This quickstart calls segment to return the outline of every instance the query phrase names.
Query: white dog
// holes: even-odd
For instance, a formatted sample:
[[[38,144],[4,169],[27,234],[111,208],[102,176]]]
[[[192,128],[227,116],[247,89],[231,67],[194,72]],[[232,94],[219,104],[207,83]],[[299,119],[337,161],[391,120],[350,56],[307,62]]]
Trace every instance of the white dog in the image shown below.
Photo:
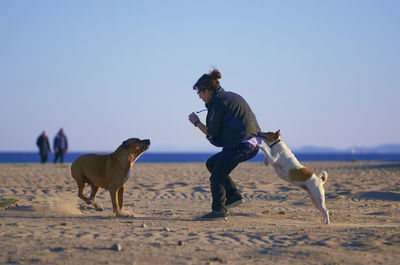
[[[265,155],[264,160],[264,164],[267,166],[271,164],[280,178],[286,181],[302,188],[308,192],[312,200],[314,206],[321,211],[324,216],[325,225],[330,223],[329,216],[329,212],[325,205],[325,193],[323,185],[327,180],[328,174],[326,171],[322,171],[318,177],[312,172],[301,164],[282,140],[280,140],[280,129],[276,132],[269,132],[265,133],[261,132],[259,135],[262,139],[269,147],[271,151],[271,155],[266,147],[262,145],[258,145],[263,151]]]

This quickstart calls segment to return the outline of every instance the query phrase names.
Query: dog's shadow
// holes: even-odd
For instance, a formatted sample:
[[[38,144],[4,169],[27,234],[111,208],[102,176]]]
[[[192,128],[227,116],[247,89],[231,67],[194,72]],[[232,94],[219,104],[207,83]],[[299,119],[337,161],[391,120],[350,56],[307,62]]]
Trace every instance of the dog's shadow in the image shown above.
[[[368,192],[361,192],[355,195],[354,197],[358,198],[360,200],[372,200],[391,201],[400,201],[400,193],[390,192],[370,191]]]

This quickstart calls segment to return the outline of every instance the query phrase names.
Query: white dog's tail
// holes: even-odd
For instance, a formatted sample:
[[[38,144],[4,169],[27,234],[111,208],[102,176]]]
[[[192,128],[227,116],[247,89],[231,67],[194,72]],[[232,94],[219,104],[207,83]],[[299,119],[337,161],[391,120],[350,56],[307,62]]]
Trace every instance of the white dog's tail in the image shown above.
[[[322,171],[319,175],[319,176],[323,182],[324,183],[327,181],[328,177],[328,173],[326,171]]]

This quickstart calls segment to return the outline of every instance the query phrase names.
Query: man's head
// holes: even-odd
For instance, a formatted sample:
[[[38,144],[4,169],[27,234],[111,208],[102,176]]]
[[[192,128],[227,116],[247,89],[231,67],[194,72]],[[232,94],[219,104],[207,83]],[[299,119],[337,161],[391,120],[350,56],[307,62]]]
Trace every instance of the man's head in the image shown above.
[[[210,73],[202,75],[193,87],[193,90],[196,90],[200,98],[207,104],[209,103],[214,93],[220,86],[220,84],[218,80],[221,78],[221,74],[217,69],[213,69]]]

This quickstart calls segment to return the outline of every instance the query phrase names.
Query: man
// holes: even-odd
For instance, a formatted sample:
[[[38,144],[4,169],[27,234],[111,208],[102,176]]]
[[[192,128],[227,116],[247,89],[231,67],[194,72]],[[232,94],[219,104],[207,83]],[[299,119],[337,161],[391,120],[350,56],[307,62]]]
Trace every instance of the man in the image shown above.
[[[67,138],[65,134],[63,129],[61,128],[56,136],[55,136],[53,144],[53,148],[55,153],[54,163],[56,163],[58,159],[59,157],[60,159],[60,163],[63,163],[64,161],[64,156],[68,149],[68,143]]]
[[[208,74],[204,74],[196,83],[193,88],[205,103],[208,111],[205,125],[200,121],[198,116],[194,113],[189,114],[189,121],[203,132],[211,144],[223,148],[222,151],[209,158],[206,163],[207,168],[211,174],[210,180],[211,184],[212,200],[212,211],[200,218],[204,220],[210,220],[227,219],[227,209],[235,206],[244,202],[243,196],[239,193],[235,184],[229,175],[236,166],[241,162],[247,161],[255,156],[260,148],[256,145],[262,143],[258,135],[260,129],[255,116],[246,101],[239,95],[232,92],[226,92],[220,85],[218,79],[222,78],[219,70],[213,70]]]
[[[48,154],[51,152],[50,147],[49,141],[45,131],[43,131],[41,135],[37,138],[36,145],[38,146],[39,150],[39,154],[41,159],[41,163],[43,164],[47,162],[48,158]]]

